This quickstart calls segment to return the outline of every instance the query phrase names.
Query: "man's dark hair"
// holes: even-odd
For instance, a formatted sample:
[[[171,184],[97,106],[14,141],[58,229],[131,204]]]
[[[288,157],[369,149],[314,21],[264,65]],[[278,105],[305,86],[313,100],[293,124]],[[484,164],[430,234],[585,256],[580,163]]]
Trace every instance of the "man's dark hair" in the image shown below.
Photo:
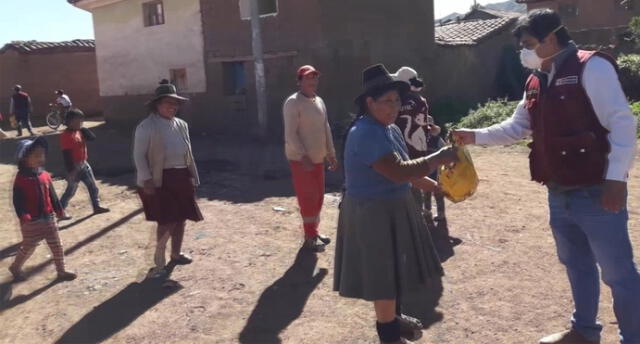
[[[562,46],[566,46],[571,42],[571,38],[566,27],[563,26],[561,18],[558,13],[550,9],[537,9],[531,11],[527,14],[520,17],[513,32],[514,36],[519,40],[525,34],[531,35],[540,41],[542,41],[555,30],[558,29],[555,33],[557,38],[558,44]]]
[[[84,114],[80,109],[75,108],[70,110],[66,113],[65,121],[65,125],[69,126],[72,120],[79,118],[84,119],[85,115]]]
[[[64,90],[60,89],[59,88],[56,92],[56,94],[60,95],[60,96],[64,94]]]

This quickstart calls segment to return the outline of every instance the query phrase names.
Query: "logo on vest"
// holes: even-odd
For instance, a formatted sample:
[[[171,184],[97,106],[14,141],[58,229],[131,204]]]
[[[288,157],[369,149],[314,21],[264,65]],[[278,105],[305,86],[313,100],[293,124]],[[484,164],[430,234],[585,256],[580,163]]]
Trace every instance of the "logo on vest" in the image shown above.
[[[537,97],[538,93],[539,95],[539,90],[535,88],[534,89],[530,89],[526,91],[526,98],[529,99]]]
[[[578,76],[570,76],[562,78],[556,80],[555,86],[570,85],[578,84],[579,80]]]

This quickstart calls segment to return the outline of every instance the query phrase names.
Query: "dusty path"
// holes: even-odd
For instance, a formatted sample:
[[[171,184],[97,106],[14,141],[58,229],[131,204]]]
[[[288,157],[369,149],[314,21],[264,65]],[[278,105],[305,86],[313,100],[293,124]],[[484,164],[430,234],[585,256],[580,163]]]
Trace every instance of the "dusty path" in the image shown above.
[[[0,343],[97,342],[122,343],[376,343],[371,306],[363,302],[340,298],[332,292],[333,246],[317,257],[298,253],[301,237],[296,206],[288,179],[266,181],[222,172],[204,173],[200,204],[207,220],[197,224],[189,224],[184,247],[196,260],[192,265],[175,268],[171,277],[180,283],[180,288],[166,289],[143,280],[151,258],[151,224],[144,221],[137,198],[127,186],[133,177],[128,175],[100,180],[101,196],[113,211],[108,214],[85,218],[90,210],[87,194],[82,186],[70,205],[74,220],[62,223],[62,238],[68,254],[68,266],[80,274],[78,280],[70,283],[51,284],[55,274],[46,245],[41,245],[26,266],[31,275],[28,281],[13,285],[4,283],[0,285],[4,308],[0,314]],[[445,264],[446,272],[433,323],[420,343],[494,343],[507,344],[536,343],[540,335],[565,328],[572,308],[565,274],[557,260],[547,221],[547,210],[544,189],[529,181],[525,149],[514,147],[471,150],[482,181],[478,194],[469,201],[447,208],[451,235],[463,240]],[[0,211],[3,221],[0,225],[0,283],[10,279],[7,270],[20,238],[10,201],[13,166],[0,164]],[[640,181],[637,168],[630,183],[631,232],[636,252],[640,252],[637,209],[640,199]],[[603,287],[600,319],[605,324],[604,343],[616,343],[616,330],[609,290]],[[327,194],[321,230],[334,238],[337,213],[337,194]],[[62,193],[65,181],[56,181],[56,188]]]

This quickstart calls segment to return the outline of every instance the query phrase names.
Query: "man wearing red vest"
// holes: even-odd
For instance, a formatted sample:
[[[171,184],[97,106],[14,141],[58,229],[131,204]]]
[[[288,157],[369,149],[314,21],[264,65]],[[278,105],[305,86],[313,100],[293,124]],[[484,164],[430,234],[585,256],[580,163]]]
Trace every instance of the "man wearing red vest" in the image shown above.
[[[18,136],[22,136],[22,126],[26,127],[29,132],[32,136],[34,135],[30,121],[30,117],[32,110],[32,105],[30,96],[25,92],[22,91],[22,87],[19,85],[14,86],[14,93],[10,99],[10,107],[9,114],[15,116],[17,123],[17,128]]]
[[[534,139],[531,144],[530,167],[532,179],[547,186],[549,191],[550,222],[560,261],[565,265],[571,286],[575,308],[571,321],[572,329],[545,337],[539,341],[544,344],[577,343],[600,343],[601,326],[596,320],[599,302],[599,264],[604,282],[611,288],[614,308],[620,330],[621,344],[640,343],[640,275],[633,260],[633,254],[627,228],[628,216],[626,205],[628,172],[631,168],[636,150],[637,124],[618,79],[616,61],[604,53],[578,50],[556,12],[546,9],[532,11],[520,19],[514,32],[522,48],[521,59],[524,66],[533,70],[525,86],[525,95],[512,117],[503,123],[479,130],[458,130],[453,133],[455,139],[466,144],[497,145],[511,144],[530,136]]]

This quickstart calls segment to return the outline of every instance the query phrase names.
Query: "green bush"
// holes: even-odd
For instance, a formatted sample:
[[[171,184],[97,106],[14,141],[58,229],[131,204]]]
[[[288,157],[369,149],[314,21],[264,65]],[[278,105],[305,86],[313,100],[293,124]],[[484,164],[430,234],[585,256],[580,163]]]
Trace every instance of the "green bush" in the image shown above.
[[[468,128],[472,129],[483,128],[500,123],[512,116],[519,101],[509,101],[506,99],[499,99],[497,100],[490,100],[486,103],[478,106],[476,109],[470,110],[468,115],[461,120],[461,121],[453,126],[457,128]]]
[[[430,107],[430,112],[434,118],[436,124],[440,126],[443,130],[442,135],[446,136],[448,128],[451,127],[452,123],[458,123],[462,118],[468,114],[473,105],[472,103],[456,101],[449,99],[434,102]]]
[[[634,54],[630,54],[628,55],[621,55],[617,61],[620,69],[619,74],[619,78],[627,97],[635,101],[640,100],[640,55]]]

